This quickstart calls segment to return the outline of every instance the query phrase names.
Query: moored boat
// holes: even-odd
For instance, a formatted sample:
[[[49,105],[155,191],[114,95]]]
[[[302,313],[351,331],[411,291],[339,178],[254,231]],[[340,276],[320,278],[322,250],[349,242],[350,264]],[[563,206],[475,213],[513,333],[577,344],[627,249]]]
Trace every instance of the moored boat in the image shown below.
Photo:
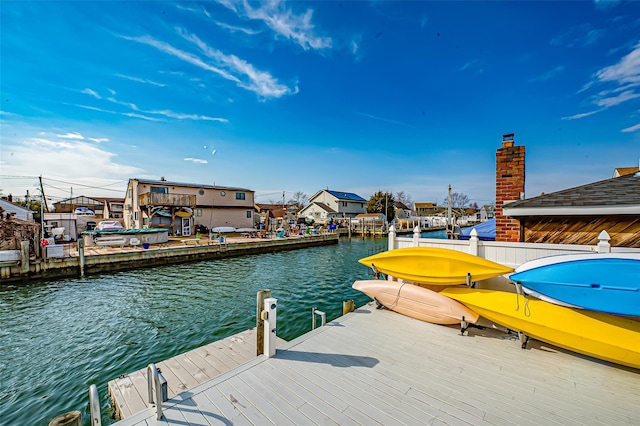
[[[383,252],[359,260],[360,263],[381,272],[400,279],[417,283],[449,286],[484,280],[513,272],[512,268],[466,253],[449,249],[429,247],[408,247]]]
[[[534,298],[507,292],[460,287],[458,288],[445,288],[439,293],[458,301],[488,320],[512,330],[517,331],[541,341],[566,349],[596,358],[640,369],[640,322],[629,318],[593,311],[563,307]]]
[[[534,292],[560,302],[591,310],[618,315],[633,316],[640,316],[640,253],[598,253],[590,254],[550,256],[525,263],[516,269],[515,273],[510,276],[511,281],[522,286],[526,292]]]
[[[475,324],[478,319],[478,314],[455,300],[423,287],[408,283],[401,283],[396,281],[380,280],[358,280],[353,283],[352,287],[366,294],[382,305],[396,312],[413,318],[437,324],[460,324],[463,318],[469,323]]]

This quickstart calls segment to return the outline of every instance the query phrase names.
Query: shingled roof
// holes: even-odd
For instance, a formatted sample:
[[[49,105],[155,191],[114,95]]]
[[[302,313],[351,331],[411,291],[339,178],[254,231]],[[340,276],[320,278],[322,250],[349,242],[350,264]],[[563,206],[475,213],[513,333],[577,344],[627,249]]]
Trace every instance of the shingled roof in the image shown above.
[[[504,214],[511,217],[526,216],[561,215],[594,215],[617,214],[640,214],[640,174],[636,173],[609,179],[527,199],[510,203],[504,205]]]

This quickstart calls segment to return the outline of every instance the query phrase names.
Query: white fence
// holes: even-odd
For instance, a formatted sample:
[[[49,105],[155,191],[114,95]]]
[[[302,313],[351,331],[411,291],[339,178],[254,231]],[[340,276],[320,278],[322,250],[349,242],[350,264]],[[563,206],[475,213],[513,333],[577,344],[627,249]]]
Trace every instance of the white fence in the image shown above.
[[[524,263],[538,258],[547,256],[585,252],[640,252],[639,248],[617,247],[611,247],[609,243],[610,237],[606,231],[602,231],[598,237],[600,242],[595,246],[585,245],[576,245],[554,244],[510,242],[482,241],[478,239],[476,230],[472,230],[470,240],[456,240],[421,238],[419,227],[415,228],[412,237],[396,235],[393,225],[389,230],[388,238],[389,250],[407,247],[435,247],[451,249],[475,255],[506,266],[514,268]],[[512,287],[506,277],[499,277],[480,283],[479,287],[486,288],[508,289]]]

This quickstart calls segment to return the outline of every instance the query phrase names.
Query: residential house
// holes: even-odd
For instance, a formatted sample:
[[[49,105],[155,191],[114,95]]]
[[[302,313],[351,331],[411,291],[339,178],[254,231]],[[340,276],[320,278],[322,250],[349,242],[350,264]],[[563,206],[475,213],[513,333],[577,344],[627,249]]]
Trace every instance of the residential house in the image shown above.
[[[73,213],[90,210],[96,218],[106,218],[104,215],[104,202],[98,199],[82,196],[74,197],[62,200],[53,204],[53,210],[57,213]]]
[[[424,202],[414,202],[414,210],[418,216],[433,216],[441,214],[444,208],[445,213],[447,208],[437,207],[436,203]]]
[[[541,243],[594,245],[598,243],[598,235],[603,231],[609,233],[611,246],[640,247],[640,173],[628,174],[527,199],[524,196],[524,166],[525,150],[524,146],[515,146],[513,134],[503,136],[503,143],[496,153],[496,241],[517,241]]]
[[[486,221],[495,217],[495,206],[490,204],[486,204],[481,207],[479,213],[479,221],[482,222]]]
[[[417,216],[416,212],[409,207],[407,206],[403,203],[399,201],[394,202],[394,207],[395,217],[400,220],[401,219],[406,219],[413,218]]]
[[[217,227],[226,227],[245,228],[254,226],[254,191],[243,188],[188,183],[172,182],[162,178],[158,180],[138,179],[129,179],[124,204],[124,222],[127,229],[136,229],[146,227],[159,227],[168,229],[171,235],[189,236],[193,234],[195,229],[211,229]]]
[[[112,197],[108,198],[100,197],[95,199],[103,203],[103,212],[102,217],[106,219],[119,219],[123,218],[124,212],[124,198],[114,198]]]
[[[316,222],[327,223],[333,220],[341,220],[347,218],[354,218],[359,214],[366,213],[367,200],[354,193],[345,192],[326,189],[319,191],[309,199],[309,204],[303,208],[298,213],[298,217],[312,219]]]
[[[17,205],[12,202],[11,196],[0,199],[0,208],[2,208],[4,216],[10,215],[12,218],[24,221],[33,222],[34,220],[34,212],[31,210]]]

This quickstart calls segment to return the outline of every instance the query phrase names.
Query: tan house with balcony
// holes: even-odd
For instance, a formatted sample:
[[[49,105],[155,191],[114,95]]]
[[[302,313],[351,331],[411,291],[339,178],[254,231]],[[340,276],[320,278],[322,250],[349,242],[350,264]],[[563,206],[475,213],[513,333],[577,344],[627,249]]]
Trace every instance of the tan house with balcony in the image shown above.
[[[254,191],[248,189],[188,183],[170,182],[161,177],[162,180],[130,179],[128,183],[123,212],[125,227],[129,229],[150,228],[167,228],[170,235],[187,236],[194,235],[197,229],[223,227],[245,228],[254,226]]]

